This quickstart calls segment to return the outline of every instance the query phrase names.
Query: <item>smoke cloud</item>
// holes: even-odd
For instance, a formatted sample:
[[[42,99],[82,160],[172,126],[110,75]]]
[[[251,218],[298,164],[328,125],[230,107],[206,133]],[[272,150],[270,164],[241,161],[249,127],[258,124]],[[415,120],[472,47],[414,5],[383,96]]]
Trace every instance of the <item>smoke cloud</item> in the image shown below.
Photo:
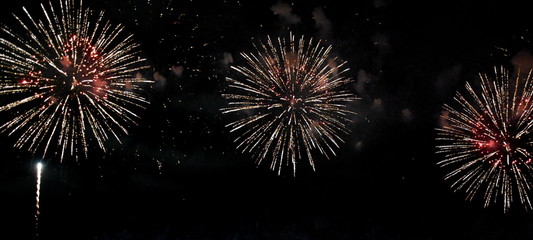
[[[460,80],[460,76],[462,69],[463,68],[459,65],[454,65],[451,69],[441,72],[437,77],[435,83],[434,81],[436,92],[442,96],[440,97],[449,95],[454,89],[451,88]]]
[[[330,32],[331,30],[332,23],[331,22],[326,16],[322,8],[320,7],[316,7],[312,12],[313,19],[315,20],[315,26],[319,31],[320,34],[324,35]]]
[[[231,53],[225,52],[223,54],[223,58],[222,63],[227,66],[228,65],[232,63],[233,63],[233,58]]]
[[[184,69],[183,66],[172,66],[171,69],[174,74],[179,77],[181,77],[183,73]]]
[[[403,121],[406,122],[411,122],[413,119],[414,118],[412,113],[410,109],[408,108],[406,108],[401,111]]]
[[[293,13],[292,12],[292,8],[289,4],[282,2],[278,2],[278,3],[272,6],[271,9],[272,10],[274,14],[279,15],[280,19],[285,23],[290,25],[299,23],[301,20],[299,16]]]
[[[163,75],[158,72],[156,72],[153,74],[154,82],[155,80],[154,87],[155,89],[159,91],[163,91],[166,86],[167,80]]]
[[[520,52],[519,52],[511,59],[511,63],[518,69],[523,72],[529,72],[530,69],[533,68],[533,57],[529,51],[525,50]]]

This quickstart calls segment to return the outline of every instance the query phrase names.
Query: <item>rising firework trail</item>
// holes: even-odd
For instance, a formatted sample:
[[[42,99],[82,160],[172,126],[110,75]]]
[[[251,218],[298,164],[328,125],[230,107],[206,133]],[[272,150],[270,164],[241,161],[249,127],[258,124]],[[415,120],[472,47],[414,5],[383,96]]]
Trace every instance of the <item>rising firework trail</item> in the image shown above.
[[[125,33],[121,25],[115,26],[103,20],[103,13],[95,14],[89,9],[85,9],[81,1],[61,0],[58,6],[41,4],[43,14],[39,17],[23,8],[25,14],[21,17],[14,15],[18,25],[12,27],[0,25],[0,97],[0,113],[7,112],[8,116],[1,116],[7,121],[0,126],[0,132],[16,137],[15,147],[41,153],[43,157],[49,155],[59,155],[62,162],[65,156],[86,157],[90,146],[96,146],[105,151],[104,142],[111,138],[119,140],[120,132],[128,134],[127,127],[136,123],[140,116],[135,112],[145,107],[147,100],[140,95],[143,85],[150,82],[142,77],[140,70],[145,69],[144,60],[139,57],[138,45],[133,42],[133,36]]]
[[[36,209],[35,218],[36,236],[38,236],[39,219],[40,211],[40,195],[41,179],[42,167],[43,167],[42,163],[39,162],[36,167],[37,171],[36,193]]]
[[[235,140],[238,144],[237,148],[254,156],[258,165],[266,159],[271,160],[270,168],[280,174],[282,167],[290,165],[295,175],[298,160],[306,158],[315,170],[314,152],[316,151],[325,156],[335,155],[334,151],[343,141],[342,135],[347,135],[349,131],[350,116],[354,113],[346,106],[357,97],[349,90],[354,80],[344,76],[348,69],[344,67],[347,62],[338,62],[336,58],[330,56],[332,46],[326,46],[320,41],[306,40],[303,36],[297,41],[292,33],[288,39],[278,38],[276,43],[268,36],[266,43],[261,42],[255,46],[257,53],[241,53],[247,64],[231,67],[239,74],[239,78],[226,78],[230,89],[222,96],[229,101],[229,107],[222,109],[223,113],[240,113],[239,119],[227,125],[232,131],[240,134]]]
[[[533,147],[532,131],[533,127],[533,81],[532,72],[525,74],[519,70],[512,77],[504,67],[494,67],[494,74],[480,74],[480,80],[479,89],[467,82],[465,91],[458,91],[452,104],[447,104],[443,106],[442,125],[438,130],[438,140],[437,152],[445,157],[437,165],[449,170],[444,179],[452,180],[452,189],[466,191],[468,200],[472,200],[476,196],[482,197],[485,206],[501,201],[505,212],[509,210],[513,200],[517,200],[528,209],[532,208],[530,193],[532,189],[533,173],[532,157]]]

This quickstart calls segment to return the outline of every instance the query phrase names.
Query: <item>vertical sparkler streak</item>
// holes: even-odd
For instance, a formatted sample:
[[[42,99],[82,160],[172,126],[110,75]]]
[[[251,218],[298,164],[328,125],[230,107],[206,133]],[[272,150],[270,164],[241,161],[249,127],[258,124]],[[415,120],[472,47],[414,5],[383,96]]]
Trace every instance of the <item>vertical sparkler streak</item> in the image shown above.
[[[484,201],[484,206],[487,207],[498,202],[502,203],[504,212],[508,211],[513,201],[518,200],[528,210],[532,209],[530,198],[533,177],[532,152],[533,108],[531,104],[533,88],[531,71],[525,75],[519,68],[514,75],[510,75],[509,71],[502,67],[495,67],[493,75],[483,73],[479,74],[479,88],[474,88],[472,84],[466,82],[465,91],[458,91],[454,99],[454,103],[444,105],[443,110],[446,114],[440,115],[445,124],[437,129],[437,152],[445,158],[437,163],[440,167],[451,170],[444,179],[455,180],[451,186],[455,191],[466,191],[468,200],[473,200],[478,194]]]
[[[40,205],[40,197],[41,179],[42,167],[43,167],[42,163],[39,162],[36,167],[37,172],[36,191],[36,207],[35,220],[35,224],[36,236],[38,236],[39,232],[39,228],[38,230],[39,225]]]
[[[104,151],[108,135],[120,141],[117,131],[127,134],[128,127],[135,125],[140,118],[138,112],[146,107],[148,102],[141,94],[147,85],[153,81],[137,77],[138,73],[147,67],[144,59],[140,57],[139,45],[134,42],[133,35],[126,34],[122,25],[114,25],[104,19],[103,12],[97,13],[85,8],[81,0],[58,0],[59,4],[41,4],[42,15],[31,13],[24,7],[22,17],[13,14],[19,26],[12,27],[0,26],[0,94],[5,100],[0,99],[0,112],[11,115],[11,120],[0,126],[0,132],[10,132],[9,135],[20,135],[14,146],[18,148],[27,148],[34,153],[41,152],[45,157],[54,147],[61,160],[69,155],[77,159],[80,152],[88,158],[88,151],[93,144]]]
[[[350,88],[353,80],[346,76],[345,62],[338,63],[335,70],[328,64],[332,61],[337,62],[336,58],[330,56],[332,46],[324,46],[324,42],[302,37],[298,41],[292,33],[288,39],[278,38],[275,42],[269,35],[265,41],[253,45],[257,53],[240,53],[246,64],[230,67],[241,76],[237,78],[226,78],[230,90],[222,95],[228,100],[228,107],[222,109],[223,114],[244,114],[249,115],[227,124],[231,132],[240,134],[235,139],[238,148],[244,153],[251,153],[259,166],[266,159],[270,160],[270,169],[280,174],[283,167],[290,166],[294,175],[298,161],[306,157],[311,167],[315,169],[314,151],[328,158],[331,154],[335,155],[335,149],[340,147],[344,135],[349,133],[350,115],[355,114],[346,106],[357,98]]]

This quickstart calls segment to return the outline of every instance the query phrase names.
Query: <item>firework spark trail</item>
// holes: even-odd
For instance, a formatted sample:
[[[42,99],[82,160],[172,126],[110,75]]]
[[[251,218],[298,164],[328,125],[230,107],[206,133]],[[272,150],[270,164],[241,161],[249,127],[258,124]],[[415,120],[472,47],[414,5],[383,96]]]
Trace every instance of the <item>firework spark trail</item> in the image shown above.
[[[37,237],[39,232],[38,229],[39,225],[40,205],[40,194],[41,180],[42,166],[43,168],[42,163],[38,163],[36,167],[37,171],[36,193],[36,208],[35,219],[36,235]]]
[[[119,140],[119,132],[128,133],[127,126],[136,124],[139,117],[134,110],[144,108],[148,101],[139,94],[143,89],[143,85],[151,82],[139,76],[139,71],[146,68],[143,59],[139,57],[138,44],[133,42],[133,36],[125,33],[121,25],[114,26],[103,19],[103,13],[95,14],[89,9],[84,9],[82,1],[78,4],[73,0],[60,0],[58,9],[51,3],[47,6],[41,4],[43,15],[41,19],[36,18],[24,8],[25,17],[14,16],[19,24],[18,28],[11,28],[4,25],[0,26],[0,85],[0,95],[5,96],[0,107],[0,112],[9,112],[14,116],[0,127],[0,131],[19,136],[15,144],[18,149],[26,148],[35,153],[42,152],[43,158],[56,149],[52,154],[59,155],[62,161],[68,155],[76,157],[83,154],[86,158],[92,139],[99,148],[105,151],[104,142],[111,138]]]
[[[518,199],[526,209],[533,209],[529,194],[532,189],[533,171],[532,159],[533,143],[532,133],[533,127],[533,80],[532,71],[525,75],[518,70],[515,76],[510,76],[508,70],[502,67],[494,67],[494,75],[480,74],[480,91],[476,91],[470,83],[466,83],[466,94],[458,91],[453,105],[446,104],[443,108],[444,112],[441,116],[444,121],[443,126],[437,129],[438,135],[437,140],[439,144],[436,151],[445,158],[437,164],[444,168],[451,168],[450,172],[445,175],[445,179],[454,179],[451,187],[456,190],[464,190],[467,194],[467,199],[472,200],[477,194],[482,194],[485,207],[498,201],[503,201],[504,212],[509,211],[512,201]]]
[[[231,67],[241,75],[239,79],[228,78],[230,91],[222,95],[229,101],[229,107],[222,109],[224,114],[238,112],[248,115],[227,125],[234,132],[242,132],[235,140],[238,144],[237,148],[253,154],[258,165],[268,157],[272,159],[270,168],[280,174],[283,165],[290,165],[295,175],[297,161],[306,157],[313,169],[316,169],[312,151],[318,151],[329,159],[329,154],[335,155],[334,149],[339,147],[339,143],[343,142],[341,134],[349,134],[348,124],[352,113],[346,105],[358,98],[349,89],[349,84],[353,83],[352,79],[342,76],[350,69],[344,68],[346,61],[334,66],[337,58],[330,57],[332,46],[324,46],[321,41],[315,42],[311,39],[307,40],[302,36],[297,42],[291,33],[289,39],[278,38],[276,43],[269,36],[266,42],[255,46],[257,53],[241,53],[242,57],[246,60],[246,65]]]

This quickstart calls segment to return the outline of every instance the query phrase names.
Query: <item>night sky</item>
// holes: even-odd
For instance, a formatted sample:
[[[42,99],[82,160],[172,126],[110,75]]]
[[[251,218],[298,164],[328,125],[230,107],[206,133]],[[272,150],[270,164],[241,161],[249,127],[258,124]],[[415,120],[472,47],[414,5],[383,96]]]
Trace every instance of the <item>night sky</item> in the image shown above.
[[[494,65],[513,66],[516,62],[532,64],[530,53],[533,27],[530,10],[518,1],[483,2],[465,1],[414,1],[380,0],[353,1],[350,6],[339,0],[283,1],[86,0],[84,4],[92,9],[105,12],[105,18],[115,24],[122,23],[133,35],[150,67],[142,73],[156,83],[143,94],[151,100],[138,126],[131,126],[129,135],[121,135],[122,143],[107,141],[108,153],[92,148],[87,159],[67,159],[60,164],[59,158],[42,159],[12,146],[16,139],[0,134],[0,220],[0,239],[35,239],[35,202],[36,162],[44,163],[41,187],[39,229],[40,239],[315,239],[361,239],[378,240],[399,239],[533,239],[533,216],[516,201],[505,215],[501,203],[485,208],[480,198],[465,202],[465,192],[453,192],[442,176],[446,173],[435,164],[442,157],[435,154],[435,140],[442,104],[451,101],[455,92],[480,72],[490,71]],[[347,61],[348,75],[354,79],[353,90],[361,99],[350,106],[357,113],[345,142],[330,160],[317,155],[316,172],[303,161],[297,167],[296,178],[288,170],[279,175],[266,164],[256,166],[251,156],[236,149],[235,136],[224,126],[236,118],[219,111],[228,104],[220,95],[227,90],[225,77],[237,75],[229,66],[245,63],[239,53],[255,51],[252,44],[268,36],[285,37],[290,33],[324,40],[333,46],[333,55]],[[0,22],[7,25],[16,23],[10,13],[23,15],[22,6],[40,15],[40,8],[36,0],[19,0],[0,9]],[[290,9],[287,14],[274,14],[280,6]],[[325,15],[315,15],[319,8]]]

